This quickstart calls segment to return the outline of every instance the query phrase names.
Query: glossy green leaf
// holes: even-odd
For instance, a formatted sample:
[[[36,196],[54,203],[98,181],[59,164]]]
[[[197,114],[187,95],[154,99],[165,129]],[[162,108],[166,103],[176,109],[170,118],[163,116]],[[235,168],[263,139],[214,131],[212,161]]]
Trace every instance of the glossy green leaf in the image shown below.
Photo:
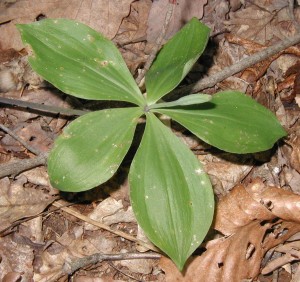
[[[164,45],[151,67],[147,73],[145,78],[147,93],[147,100],[149,104],[153,104],[166,94],[173,90],[182,80],[190,70],[201,54],[204,50],[208,41],[210,29],[197,19],[193,18],[177,33]]]
[[[168,108],[178,106],[182,106],[199,104],[207,102],[211,100],[212,98],[212,96],[207,94],[192,94],[181,98],[175,101],[169,102],[165,102],[154,104],[153,104],[148,108],[151,109],[164,108]]]
[[[35,71],[45,79],[64,92],[74,96],[86,99],[101,100],[116,100],[125,101],[140,105],[145,105],[145,100],[128,69],[120,53],[113,43],[97,32],[86,25],[71,20],[63,19],[46,19],[41,21],[29,24],[17,25],[22,37],[24,44],[29,44],[33,52],[29,60],[30,64]]]
[[[93,112],[82,116],[77,119],[64,129],[63,133],[56,139],[54,147],[51,152],[48,159],[48,171],[51,183],[55,187],[63,191],[68,191],[77,192],[87,190],[97,186],[111,178],[118,168],[129,148],[131,144],[138,119],[142,113],[139,108],[119,108]]]
[[[235,91],[225,91],[214,95],[211,101],[207,103],[194,106],[188,106],[169,109],[160,109],[154,110],[160,113],[165,114],[184,126],[194,134],[206,142],[218,148],[229,152],[238,153],[249,153],[263,151],[271,148],[278,139],[283,137],[287,134],[274,115],[267,109],[246,95]]]
[[[212,222],[214,207],[214,196],[208,176],[204,172],[200,163],[190,150],[173,134],[169,128],[162,124],[154,114],[148,112],[146,127],[142,141],[131,166],[129,175],[131,204],[138,222],[150,240],[170,257],[176,264],[181,271],[186,260],[200,244],[207,233]]]

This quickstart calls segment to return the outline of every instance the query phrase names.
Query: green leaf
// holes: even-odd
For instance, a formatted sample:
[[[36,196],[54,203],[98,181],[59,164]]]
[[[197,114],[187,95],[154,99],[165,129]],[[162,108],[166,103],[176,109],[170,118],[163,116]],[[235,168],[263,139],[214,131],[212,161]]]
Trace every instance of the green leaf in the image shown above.
[[[30,64],[35,71],[52,84],[62,91],[69,94],[80,98],[98,100],[118,100],[125,101],[140,105],[145,105],[145,100],[128,69],[120,53],[113,43],[97,32],[86,25],[71,20],[63,19],[46,19],[35,23],[17,25],[22,37],[23,42],[30,45],[33,53],[29,60]]]
[[[167,115],[185,127],[197,136],[206,142],[220,149],[234,153],[250,153],[262,151],[270,149],[279,138],[284,137],[286,133],[272,112],[267,109],[249,97],[239,92],[233,91],[226,91],[215,94],[210,102],[195,106],[190,106],[167,109],[158,109],[154,111]]]
[[[207,94],[192,94],[187,96],[186,96],[179,99],[175,101],[169,102],[164,102],[156,104],[152,104],[149,108],[150,109],[164,108],[168,108],[178,106],[182,106],[199,104],[207,102],[211,100],[212,96]]]
[[[205,49],[209,36],[210,29],[195,18],[193,18],[177,33],[164,45],[148,72],[146,74],[146,78],[147,100],[149,104],[153,104],[166,94],[173,90],[182,80],[190,70]]]
[[[151,113],[147,113],[147,120],[146,127],[142,141],[131,166],[129,175],[131,204],[138,222],[150,240],[168,255],[176,264],[181,271],[186,260],[200,244],[203,240],[212,222],[214,207],[214,198],[210,182],[208,177],[204,172],[200,163],[190,150],[164,125]]]
[[[77,119],[64,129],[63,133],[56,139],[54,148],[52,150],[48,159],[48,171],[51,183],[55,187],[63,191],[68,191],[77,192],[87,190],[97,186],[111,178],[118,168],[129,148],[131,144],[138,119],[142,113],[139,108],[119,108],[93,112],[82,116]]]

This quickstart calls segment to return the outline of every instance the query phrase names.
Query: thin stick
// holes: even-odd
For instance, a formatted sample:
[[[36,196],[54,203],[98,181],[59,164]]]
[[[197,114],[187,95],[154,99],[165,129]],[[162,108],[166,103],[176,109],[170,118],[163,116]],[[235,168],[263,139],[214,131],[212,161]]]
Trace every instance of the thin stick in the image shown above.
[[[65,262],[64,266],[63,267],[63,273],[66,274],[70,275],[72,274],[79,269],[105,260],[110,261],[120,260],[139,259],[160,259],[162,255],[155,253],[129,253],[111,254],[107,254],[97,253],[92,255],[82,258],[69,262]]]
[[[283,50],[300,42],[300,32],[293,37],[286,39],[274,45],[252,55],[226,68],[222,71],[203,79],[196,83],[179,89],[172,92],[172,94],[177,95],[185,94],[190,93],[195,93],[207,88],[213,87],[218,83],[231,76],[242,71],[247,68],[259,62],[264,60],[273,55]]]
[[[154,47],[149,56],[146,62],[144,67],[141,71],[136,79],[137,84],[141,84],[140,83],[144,77],[146,72],[148,71],[151,65],[154,60],[159,49],[161,48],[162,42],[165,36],[166,32],[171,20],[176,4],[172,3],[169,2],[168,7],[161,33],[159,35],[156,41],[155,47]]]
[[[8,98],[0,97],[0,104],[1,104],[18,107],[25,109],[32,109],[41,112],[45,113],[49,113],[57,115],[68,116],[79,116],[88,113],[88,111],[85,111],[73,109],[68,109],[54,106],[46,105],[35,103],[24,101],[13,99]]]
[[[30,159],[26,159],[7,162],[9,163],[0,164],[0,178],[11,175],[16,175],[22,172],[36,167],[41,165],[45,165],[47,161],[48,153],[42,153],[35,157]]]
[[[58,201],[51,204],[55,206],[56,207],[61,207],[62,210],[86,222],[115,234],[126,239],[130,241],[135,242],[149,249],[154,251],[159,252],[159,251],[156,247],[136,238],[136,237],[129,235],[126,233],[118,230],[114,230],[112,229],[107,225],[89,218],[90,217],[85,216],[78,212],[70,208],[66,207],[65,206],[62,202],[63,201]]]
[[[36,155],[38,155],[42,152],[41,151],[33,147],[26,142],[11,130],[5,126],[1,124],[0,125],[0,129],[2,130],[8,134],[13,138],[19,142],[21,144],[27,149]]]

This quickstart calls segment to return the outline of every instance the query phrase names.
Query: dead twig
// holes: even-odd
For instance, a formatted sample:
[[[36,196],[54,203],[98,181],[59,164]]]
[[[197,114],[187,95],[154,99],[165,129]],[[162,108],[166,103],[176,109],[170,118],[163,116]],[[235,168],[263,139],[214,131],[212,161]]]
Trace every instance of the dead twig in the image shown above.
[[[137,84],[139,85],[144,77],[146,72],[148,71],[157,54],[158,50],[161,48],[162,42],[164,38],[172,16],[175,8],[176,6],[177,5],[169,1],[168,7],[161,33],[159,35],[156,41],[155,46],[152,50],[146,62],[144,67],[140,72],[137,78],[136,79]]]
[[[0,125],[0,129],[2,130],[8,134],[16,140],[21,144],[27,149],[33,153],[33,154],[37,155],[41,154],[41,151],[33,147],[26,142],[11,130],[5,126],[1,124]]]
[[[11,175],[16,175],[22,172],[36,167],[41,165],[45,165],[47,161],[48,153],[44,153],[40,154],[36,157],[30,159],[26,159],[13,161],[7,162],[9,163],[0,164],[0,178]]]
[[[63,274],[67,274],[70,275],[74,273],[76,271],[81,268],[83,268],[89,265],[95,264],[102,261],[128,260],[131,259],[160,259],[162,255],[155,253],[128,253],[112,254],[108,254],[96,253],[96,254],[68,262],[65,262],[64,266],[63,267]]]
[[[0,97],[0,105],[2,104],[10,106],[17,107],[24,109],[31,109],[39,112],[52,114],[64,116],[79,116],[88,113],[88,111],[87,111],[72,109],[63,108],[54,106],[46,105],[35,103],[24,101],[13,99],[8,98]]]
[[[208,88],[213,87],[218,83],[231,76],[238,73],[251,66],[283,50],[300,42],[300,33],[291,38],[288,38],[272,46],[267,47],[263,50],[252,55],[226,68],[222,71],[203,79],[196,83],[173,91],[172,94],[174,96],[191,93],[196,93],[204,89]]]
[[[62,210],[84,221],[97,227],[101,228],[119,236],[136,243],[149,249],[154,251],[159,252],[159,251],[156,247],[136,238],[136,237],[129,235],[126,233],[118,230],[114,230],[112,229],[107,225],[89,218],[90,217],[85,216],[78,212],[73,209],[66,207],[63,201],[58,201],[51,204],[55,206],[56,207],[61,207]]]
[[[45,153],[31,146],[21,138],[12,131],[6,127],[4,125],[0,124],[0,128],[20,143],[27,149],[33,153],[37,155],[37,157],[30,159],[26,159],[14,161],[12,161],[8,163],[0,164],[0,178],[10,175],[15,175],[26,170],[42,165],[45,165],[47,161],[48,154],[46,151]]]

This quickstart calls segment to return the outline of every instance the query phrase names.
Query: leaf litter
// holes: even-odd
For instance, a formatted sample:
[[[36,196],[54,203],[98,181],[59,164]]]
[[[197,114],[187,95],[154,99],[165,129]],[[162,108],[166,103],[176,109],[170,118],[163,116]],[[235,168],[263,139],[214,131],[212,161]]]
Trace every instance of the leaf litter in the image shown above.
[[[217,199],[216,220],[205,242],[190,260],[183,274],[179,273],[171,261],[164,257],[159,261],[142,259],[111,262],[102,261],[95,265],[79,270],[73,276],[74,281],[129,281],[133,279],[140,281],[241,281],[245,279],[272,280],[272,275],[278,274],[278,281],[284,277],[295,280],[299,275],[299,204],[300,184],[299,98],[297,69],[299,50],[296,45],[290,51],[271,58],[219,83],[212,89],[207,89],[207,93],[214,93],[216,89],[237,89],[245,92],[273,111],[288,131],[289,137],[276,149],[258,154],[241,156],[220,152],[181,130],[180,126],[174,124],[175,133],[195,152],[212,180]],[[49,185],[45,167],[40,167],[18,175],[0,180],[1,230],[7,229],[0,239],[0,279],[10,281],[20,279],[24,281],[58,281],[57,274],[63,269],[65,262],[97,253],[120,253],[144,251],[148,249],[108,231],[102,230],[50,205],[59,193]],[[156,13],[158,8],[162,10],[168,1],[131,1],[127,0],[117,6],[105,1],[94,2],[71,1],[1,1],[1,27],[0,84],[1,96],[26,101],[71,108],[84,106],[80,100],[64,96],[35,76],[27,67],[19,36],[14,29],[14,24],[30,22],[40,17],[65,17],[80,20],[111,38],[117,43],[132,73],[136,74],[145,62],[161,29],[164,12]],[[222,1],[209,0],[205,1],[193,1],[193,6],[187,6],[188,1],[178,2],[175,19],[170,25],[169,36],[180,28],[186,19],[195,16],[211,27],[218,46],[200,60],[186,79],[185,83],[191,83],[203,76],[203,71],[210,75],[259,50],[295,33],[298,27],[299,7],[294,7],[294,18],[290,13],[288,1]],[[90,193],[59,195],[76,204],[72,208],[83,214],[107,225],[113,230],[119,230],[144,240],[143,233],[132,216],[125,173],[122,168],[114,179]],[[1,122],[41,151],[47,151],[69,120],[60,116],[2,106],[0,113]],[[0,161],[5,162],[12,160],[32,158],[33,154],[1,130],[0,141]],[[10,87],[3,87],[3,77],[11,82]],[[224,37],[224,26],[229,33]],[[79,199],[87,202],[79,204]],[[44,210],[49,214],[41,214]]]

